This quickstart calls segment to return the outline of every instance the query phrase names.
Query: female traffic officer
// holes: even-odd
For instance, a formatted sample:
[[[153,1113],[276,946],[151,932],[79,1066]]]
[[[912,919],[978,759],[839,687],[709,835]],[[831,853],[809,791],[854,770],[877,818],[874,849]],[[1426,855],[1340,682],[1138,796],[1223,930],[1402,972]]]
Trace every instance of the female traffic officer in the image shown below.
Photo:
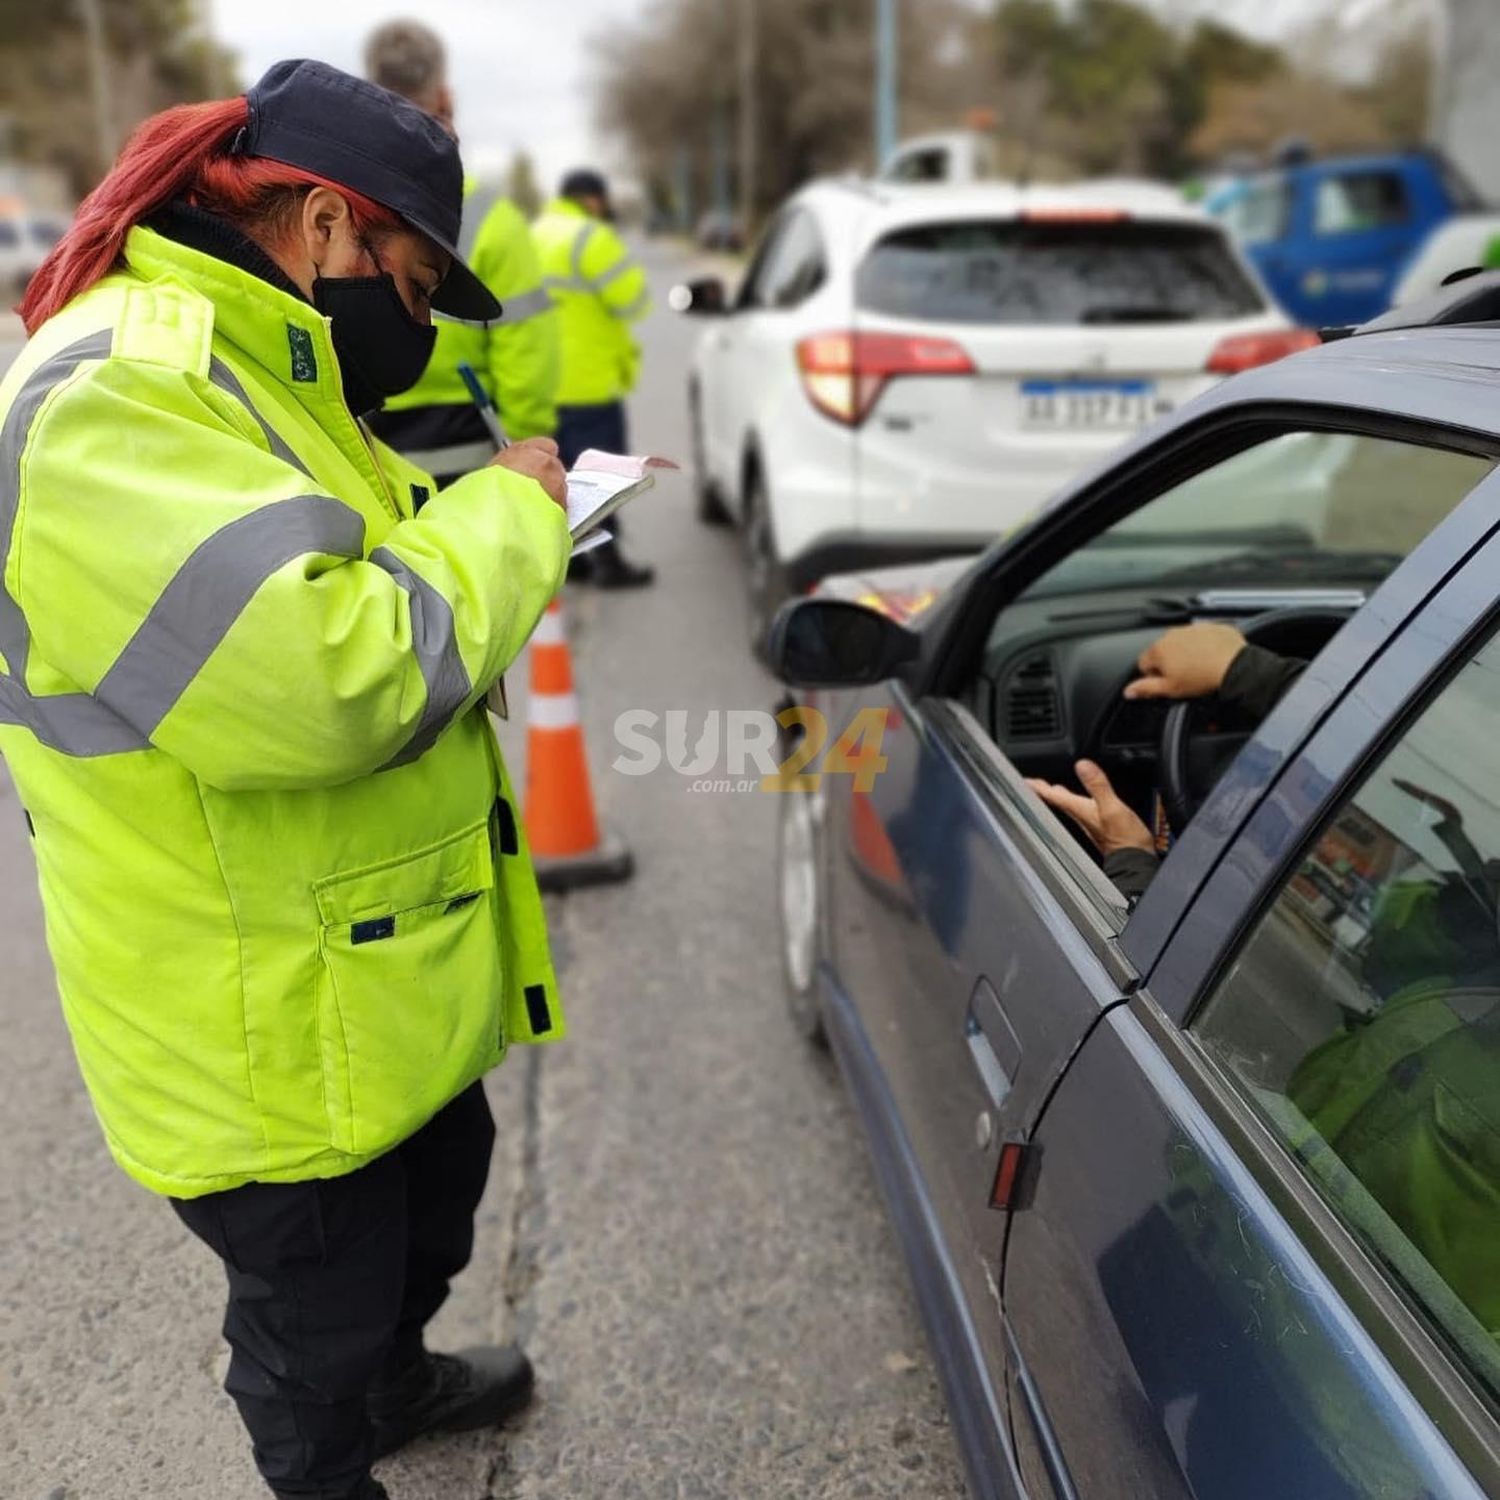
[[[569,547],[555,447],[545,438],[516,446],[444,491],[371,438],[362,416],[419,377],[433,343],[428,307],[479,321],[501,310],[455,254],[463,183],[455,143],[420,110],[376,86],[307,61],[276,64],[244,98],[171,110],[145,123],[31,285],[21,310],[33,337],[0,387],[0,742],[32,824],[50,948],[81,1068],[113,1156],[223,1258],[229,1277],[229,1379],[263,1476],[279,1496],[383,1496],[369,1463],[422,1431],[492,1423],[527,1399],[532,1372],[516,1348],[428,1354],[422,1332],[468,1255],[494,1131],[479,1080],[511,1042],[555,1038],[563,1028],[531,866],[481,699],[520,649],[563,578]]]

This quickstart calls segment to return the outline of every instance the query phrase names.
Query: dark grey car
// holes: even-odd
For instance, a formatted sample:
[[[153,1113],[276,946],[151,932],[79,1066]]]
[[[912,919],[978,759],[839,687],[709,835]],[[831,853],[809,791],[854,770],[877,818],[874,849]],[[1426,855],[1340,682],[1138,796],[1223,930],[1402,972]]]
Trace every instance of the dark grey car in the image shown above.
[[[833,1042],[874,1146],[977,1494],[1051,1500],[1465,1497],[1500,1493],[1500,482],[1500,323],[1445,327],[1445,317],[1500,319],[1500,277],[1485,277],[1422,312],[1429,326],[1361,334],[1235,380],[1146,435],[1032,525],[963,568],[848,580],[779,618],[772,655],[816,718],[798,756],[813,781],[782,795],[781,885],[788,985],[798,1023]],[[1260,724],[1237,723],[1216,704],[1133,703],[1120,695],[1141,649],[1171,623],[1223,619],[1310,667]],[[1097,760],[1170,849],[1134,907],[1023,779],[1062,780],[1080,755]],[[830,771],[824,753],[856,721]]]

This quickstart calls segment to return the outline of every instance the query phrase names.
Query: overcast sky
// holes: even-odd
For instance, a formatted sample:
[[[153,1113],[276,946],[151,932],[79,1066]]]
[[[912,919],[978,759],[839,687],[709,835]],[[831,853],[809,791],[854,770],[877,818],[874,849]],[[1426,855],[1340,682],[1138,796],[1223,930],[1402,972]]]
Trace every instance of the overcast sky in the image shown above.
[[[239,53],[241,75],[248,85],[273,61],[292,56],[313,56],[357,72],[365,33],[382,20],[417,14],[446,38],[466,161],[481,173],[504,166],[518,147],[530,150],[538,163],[543,188],[550,189],[566,167],[594,162],[607,167],[618,165],[593,133],[587,40],[607,19],[640,13],[647,0],[418,0],[406,5],[380,0],[370,8],[332,0],[210,0],[218,38]],[[1287,29],[1319,7],[1320,0],[1153,0],[1167,11],[1200,10],[1264,34]],[[1388,0],[1343,0],[1351,12],[1377,11]]]
[[[466,161],[481,172],[508,162],[513,151],[524,146],[537,160],[544,189],[569,167],[601,159],[600,146],[592,133],[585,41],[605,20],[640,9],[639,0],[422,0],[406,5],[382,0],[370,7],[305,0],[211,0],[216,37],[238,54],[242,80],[248,85],[273,61],[294,56],[311,56],[359,72],[364,35],[382,20],[416,15],[445,37]]]

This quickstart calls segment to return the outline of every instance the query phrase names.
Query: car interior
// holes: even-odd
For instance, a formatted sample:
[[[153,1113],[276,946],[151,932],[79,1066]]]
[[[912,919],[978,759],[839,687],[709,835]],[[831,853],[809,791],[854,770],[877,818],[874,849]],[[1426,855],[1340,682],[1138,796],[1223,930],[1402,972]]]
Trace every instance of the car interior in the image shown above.
[[[1292,661],[1310,662],[1413,547],[1465,497],[1494,466],[1488,458],[1385,438],[1336,432],[1294,431],[1254,444],[1153,498],[1081,543],[1000,610],[992,624],[966,703],[1021,774],[1074,785],[1077,759],[1094,759],[1166,849],[1257,727],[1241,710],[1215,697],[1184,705],[1123,698],[1141,652],[1167,629],[1205,618],[1233,623],[1253,643]]]

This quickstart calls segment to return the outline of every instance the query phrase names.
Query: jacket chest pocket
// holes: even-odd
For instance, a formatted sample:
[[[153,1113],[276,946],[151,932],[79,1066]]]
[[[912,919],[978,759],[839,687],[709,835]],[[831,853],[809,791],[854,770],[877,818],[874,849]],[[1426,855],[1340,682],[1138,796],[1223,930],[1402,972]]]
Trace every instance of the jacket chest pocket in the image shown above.
[[[429,848],[374,867],[327,877],[314,885],[321,924],[317,1015],[323,1086],[332,1146],[345,1153],[365,1156],[397,1145],[502,1056],[503,973],[494,890],[495,874],[487,821],[481,822]]]

